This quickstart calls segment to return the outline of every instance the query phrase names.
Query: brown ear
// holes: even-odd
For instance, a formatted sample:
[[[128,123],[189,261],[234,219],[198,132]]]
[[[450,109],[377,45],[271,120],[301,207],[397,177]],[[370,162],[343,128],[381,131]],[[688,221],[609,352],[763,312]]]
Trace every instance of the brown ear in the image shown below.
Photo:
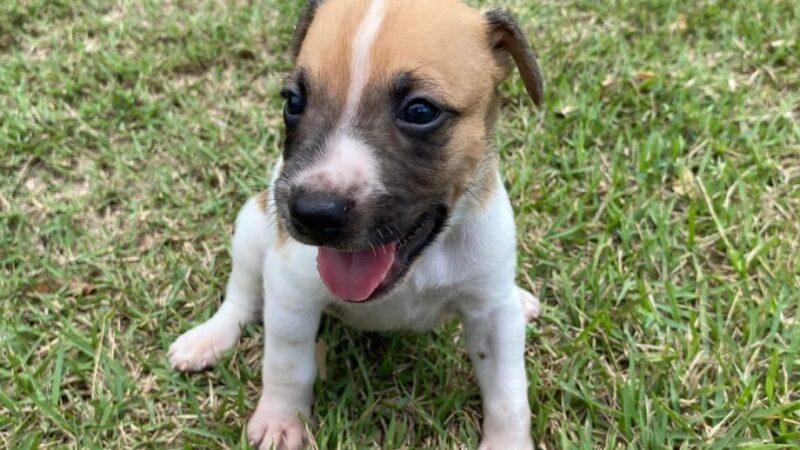
[[[325,0],[307,0],[302,10],[294,31],[292,42],[292,55],[293,59],[296,59],[300,52],[302,45],[312,21],[318,8],[323,2]]]
[[[527,91],[537,107],[541,107],[543,102],[543,78],[537,60],[528,42],[516,21],[510,14],[500,10],[489,10],[485,14],[489,29],[490,45],[500,59],[505,60],[509,54],[513,57]]]

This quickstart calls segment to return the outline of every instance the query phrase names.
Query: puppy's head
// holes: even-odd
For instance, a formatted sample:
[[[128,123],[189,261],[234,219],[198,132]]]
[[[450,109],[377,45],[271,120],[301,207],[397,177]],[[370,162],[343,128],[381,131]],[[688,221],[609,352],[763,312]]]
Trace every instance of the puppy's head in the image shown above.
[[[280,220],[296,240],[319,247],[318,271],[331,292],[343,300],[366,301],[391,290],[444,226],[455,204],[466,195],[477,207],[491,192],[495,181],[493,152],[486,144],[495,118],[497,85],[509,74],[508,55],[512,56],[535,103],[542,103],[542,77],[527,41],[511,17],[496,11],[480,13],[455,0],[310,0],[296,28],[294,47],[295,66],[284,87],[286,136],[283,168],[274,188]]]

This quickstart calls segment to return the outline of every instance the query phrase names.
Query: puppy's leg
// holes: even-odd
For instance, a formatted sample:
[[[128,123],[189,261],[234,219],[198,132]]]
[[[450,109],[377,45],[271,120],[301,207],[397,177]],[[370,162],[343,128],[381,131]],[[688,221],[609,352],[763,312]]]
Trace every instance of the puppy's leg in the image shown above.
[[[313,385],[316,375],[315,340],[321,314],[321,306],[300,295],[298,286],[290,286],[287,277],[282,276],[277,270],[279,276],[271,277],[267,274],[269,290],[266,295],[264,318],[264,336],[265,344],[262,375],[263,391],[255,411],[247,424],[247,434],[251,444],[260,449],[295,450],[303,448],[307,442],[305,427],[299,416],[309,417],[313,396]]]
[[[224,301],[216,313],[206,322],[193,328],[182,335],[170,346],[168,354],[172,367],[184,371],[195,371],[203,369],[213,364],[221,354],[230,349],[240,339],[240,325],[257,320],[262,301],[262,276],[263,262],[267,247],[267,237],[269,230],[268,217],[259,205],[257,198],[253,197],[247,201],[237,217],[235,230],[232,242],[232,269],[227,286]]]
[[[467,347],[477,375],[483,400],[483,422],[482,437],[479,450],[504,450],[533,449],[533,444],[530,434],[530,410],[528,400],[524,355],[525,339],[525,318],[523,313],[517,288],[513,287],[497,301],[485,301],[474,305],[473,309],[462,312],[463,325]]]
[[[517,290],[526,320],[530,322],[538,318],[540,311],[540,300],[530,292],[517,285]]]

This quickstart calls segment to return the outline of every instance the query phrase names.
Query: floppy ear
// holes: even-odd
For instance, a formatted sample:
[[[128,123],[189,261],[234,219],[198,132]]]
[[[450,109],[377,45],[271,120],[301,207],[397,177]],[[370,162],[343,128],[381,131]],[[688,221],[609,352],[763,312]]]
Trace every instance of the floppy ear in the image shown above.
[[[510,14],[500,10],[489,10],[485,14],[489,29],[490,44],[498,59],[505,65],[508,53],[513,57],[526,89],[535,104],[539,107],[543,104],[543,78],[537,60],[528,42],[516,21]]]
[[[324,0],[307,0],[302,10],[298,21],[295,27],[292,42],[292,55],[293,59],[296,59],[300,52],[305,37],[317,10]]]

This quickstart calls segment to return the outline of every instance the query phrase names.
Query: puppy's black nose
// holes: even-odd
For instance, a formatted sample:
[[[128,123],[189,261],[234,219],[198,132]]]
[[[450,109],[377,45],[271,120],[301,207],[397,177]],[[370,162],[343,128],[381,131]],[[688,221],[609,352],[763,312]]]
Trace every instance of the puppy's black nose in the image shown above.
[[[349,205],[347,199],[327,193],[317,192],[310,192],[302,190],[293,195],[290,208],[292,223],[300,232],[321,243],[325,243],[339,238],[344,234],[348,219]]]

